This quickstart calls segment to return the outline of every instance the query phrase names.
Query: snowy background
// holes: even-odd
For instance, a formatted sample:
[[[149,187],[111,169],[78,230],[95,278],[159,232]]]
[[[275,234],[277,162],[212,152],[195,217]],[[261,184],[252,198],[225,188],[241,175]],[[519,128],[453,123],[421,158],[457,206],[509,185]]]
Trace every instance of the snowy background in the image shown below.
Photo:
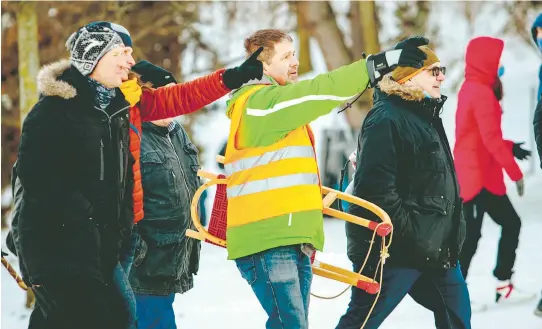
[[[203,246],[199,273],[195,278],[195,288],[183,295],[177,295],[175,306],[178,328],[194,329],[220,327],[226,329],[244,329],[265,328],[266,317],[248,285],[239,275],[234,263],[226,260],[226,250],[207,244]],[[532,132],[532,112],[534,108],[534,89],[537,85],[537,72],[541,57],[537,52],[514,37],[505,37],[505,49],[501,61],[507,69],[504,76],[503,125],[504,137],[516,141],[525,141],[528,148],[535,150]],[[510,198],[523,221],[514,278],[518,288],[539,294],[542,289],[542,216],[540,212],[542,208],[542,175],[537,158],[533,156],[533,161],[524,161],[520,165],[526,175],[526,196],[518,198],[514,187],[508,179]],[[430,22],[440,28],[440,46],[436,51],[444,64],[459,60],[459,64],[451,69],[448,76],[453,80],[461,79],[463,66],[462,58],[469,39],[475,36],[486,35],[502,37],[491,33],[499,29],[500,16],[490,11],[477,13],[477,23],[469,27],[461,15],[450,9],[453,4],[440,2],[432,11]],[[494,298],[494,279],[491,274],[495,262],[497,242],[500,235],[500,228],[486,217],[480,242],[469,276],[469,287],[473,301],[489,302]],[[472,323],[474,329],[507,329],[511,328],[542,329],[542,319],[532,315],[538,298],[519,305],[503,307],[492,307],[487,311],[473,314]],[[213,44],[223,44],[223,58],[242,58],[242,40],[250,31],[264,27],[289,25],[288,19],[275,21],[270,19],[242,20],[235,26],[228,26],[218,20],[212,27],[201,26],[202,37]],[[220,109],[200,116],[195,124],[193,138],[207,150],[201,155],[205,169],[217,172],[215,156],[227,136],[229,121]],[[3,267],[1,274],[1,329],[26,329],[30,312],[24,308],[24,293]],[[381,327],[385,329],[400,328],[434,328],[432,314],[407,297]],[[312,297],[310,309],[310,329],[332,329],[346,309],[350,293],[333,300],[322,300]],[[346,241],[343,222],[331,219],[325,222],[326,242],[325,251],[318,255],[319,259],[348,268],[352,267],[346,256]],[[449,97],[442,114],[451,146],[454,142],[454,119],[457,100],[453,90],[444,83],[442,92]],[[312,292],[322,295],[333,295],[343,290],[345,285],[315,276]],[[344,117],[334,112],[315,121],[312,125],[317,135],[324,129],[345,127]],[[326,71],[322,53],[314,41],[311,47],[314,71],[304,76],[307,78]],[[398,28],[391,20],[380,33],[381,40],[396,34]],[[334,2],[333,7],[339,12],[345,12],[348,2]],[[393,3],[385,2],[385,17],[392,17]],[[208,19],[220,17],[219,7],[213,7]],[[195,60],[188,55],[183,60],[183,68],[189,67]],[[195,63],[205,68],[206,58],[197,58]],[[17,259],[10,255],[7,259],[17,267]],[[217,102],[222,110],[226,97]],[[209,207],[212,202],[213,193],[210,189]],[[3,241],[7,232],[1,232]],[[534,21],[535,15],[527,21]],[[246,12],[247,17],[254,13]]]

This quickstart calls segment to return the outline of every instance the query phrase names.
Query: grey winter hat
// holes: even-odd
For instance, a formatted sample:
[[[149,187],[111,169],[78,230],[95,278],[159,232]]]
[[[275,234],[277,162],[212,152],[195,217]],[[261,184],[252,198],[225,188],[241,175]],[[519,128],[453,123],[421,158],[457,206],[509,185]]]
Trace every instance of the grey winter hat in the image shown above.
[[[66,42],[66,47],[70,52],[70,62],[74,66],[85,76],[91,74],[100,59],[108,52],[116,47],[127,46],[132,47],[132,41],[128,30],[122,26],[111,22],[93,22],[82,27],[71,35]]]

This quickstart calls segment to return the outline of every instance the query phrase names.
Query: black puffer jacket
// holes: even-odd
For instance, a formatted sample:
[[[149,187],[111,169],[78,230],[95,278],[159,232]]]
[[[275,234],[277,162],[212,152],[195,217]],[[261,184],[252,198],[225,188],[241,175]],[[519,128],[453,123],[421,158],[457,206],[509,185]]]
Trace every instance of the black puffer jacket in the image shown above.
[[[119,89],[116,97],[105,111],[94,108],[94,93],[85,77],[65,61],[46,66],[38,76],[38,86],[41,96],[24,121],[18,157],[17,169],[23,190],[18,225],[17,251],[26,268],[31,284],[39,284],[42,280],[67,275],[85,275],[108,281],[112,279],[112,268],[117,264],[121,238],[129,234],[133,220],[132,199],[133,174],[131,169],[133,162],[128,146],[128,104]]]
[[[374,105],[363,125],[358,144],[357,167],[354,178],[354,194],[383,208],[391,218],[394,226],[393,241],[390,250],[390,257],[386,263],[419,268],[433,267],[448,268],[457,264],[458,255],[465,236],[465,223],[461,216],[461,202],[451,152],[441,120],[438,116],[446,97],[439,100],[425,99],[422,92],[399,84],[386,77],[380,84],[380,88],[375,90]],[[348,254],[353,261],[359,261],[368,252],[368,243],[372,236],[372,231],[347,222]],[[373,220],[378,220],[374,215],[363,208],[351,204],[349,213]],[[374,268],[378,260],[378,248],[373,248],[370,265]]]

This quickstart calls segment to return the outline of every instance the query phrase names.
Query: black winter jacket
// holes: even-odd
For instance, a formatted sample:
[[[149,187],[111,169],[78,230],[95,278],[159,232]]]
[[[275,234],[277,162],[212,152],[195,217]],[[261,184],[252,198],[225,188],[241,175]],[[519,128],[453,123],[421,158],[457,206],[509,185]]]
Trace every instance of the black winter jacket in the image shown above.
[[[53,277],[72,276],[88,276],[109,282],[112,278],[112,271],[117,262],[122,239],[130,233],[133,220],[132,199],[133,174],[131,169],[133,161],[128,149],[129,105],[118,88],[117,95],[105,111],[94,107],[94,93],[87,79],[67,62],[58,62],[42,69],[38,76],[39,102],[32,108],[24,122],[18,155],[17,170],[23,191],[18,220],[17,250],[32,284],[38,284]]]
[[[186,229],[194,229],[191,218],[191,203],[195,192],[201,185],[197,172],[199,168],[198,151],[180,124],[169,133],[167,128],[144,122],[142,126],[141,161],[142,182],[144,191],[144,210],[145,216],[137,225],[138,243],[132,268],[130,272],[130,283],[135,293],[162,295],[174,293],[184,293],[193,287],[193,274],[197,274],[199,263],[200,241],[185,236]]]
[[[394,226],[393,240],[390,249],[390,258],[385,263],[418,268],[448,268],[457,264],[458,255],[465,237],[465,223],[462,217],[462,205],[451,152],[439,113],[446,98],[444,95],[440,100],[425,99],[422,92],[399,84],[386,77],[375,90],[374,105],[364,122],[359,138],[356,163],[357,167],[354,178],[354,195],[375,204],[388,213]],[[348,255],[354,261],[359,261],[368,252],[368,243],[372,236],[372,231],[347,222]],[[355,205],[350,205],[349,213],[373,220],[379,219],[368,211]],[[374,247],[369,266],[374,268],[377,264],[379,253]]]

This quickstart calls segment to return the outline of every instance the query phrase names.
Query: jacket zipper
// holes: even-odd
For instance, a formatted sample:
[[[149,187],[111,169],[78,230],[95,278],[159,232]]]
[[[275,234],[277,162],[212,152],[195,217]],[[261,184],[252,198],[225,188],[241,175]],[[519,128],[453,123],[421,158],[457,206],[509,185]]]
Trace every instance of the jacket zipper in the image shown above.
[[[122,182],[123,182],[124,174],[124,161],[123,157],[124,153],[124,146],[122,142],[123,141],[119,141],[120,146],[119,150],[120,150],[119,154],[120,168],[120,172],[119,181]]]
[[[104,179],[104,146],[103,137],[100,141],[100,181],[103,181]]]

